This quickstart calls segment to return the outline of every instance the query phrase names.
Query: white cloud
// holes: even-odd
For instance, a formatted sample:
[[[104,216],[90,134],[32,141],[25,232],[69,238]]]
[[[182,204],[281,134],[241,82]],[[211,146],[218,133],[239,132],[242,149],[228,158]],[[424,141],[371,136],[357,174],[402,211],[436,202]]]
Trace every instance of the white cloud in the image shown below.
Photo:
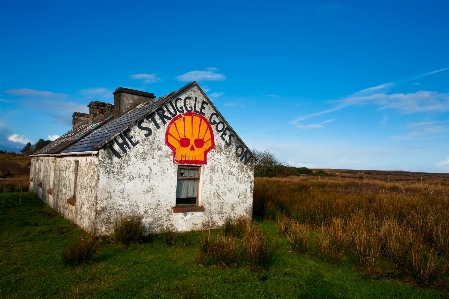
[[[313,129],[322,128],[325,126],[323,125],[334,121],[336,119],[330,119],[323,122],[314,124],[303,125],[300,123],[296,121],[295,121],[291,123],[295,125],[295,127],[301,129],[293,133],[294,134],[301,130],[309,129]]]
[[[215,99],[224,94],[224,92],[214,92],[210,94],[211,99],[212,98]]]
[[[438,70],[416,75],[405,79],[386,83],[364,89],[357,92],[341,100],[331,101],[338,104],[336,107],[296,118],[293,122],[309,119],[318,116],[340,110],[346,107],[354,105],[374,104],[380,106],[380,109],[396,109],[406,113],[414,113],[432,111],[449,111],[449,93],[442,93],[427,91],[420,91],[413,93],[403,94],[405,93],[387,94],[390,89],[398,85],[444,71],[449,70],[449,68],[444,68]]]
[[[31,142],[28,138],[23,135],[14,134],[8,137],[9,142],[10,141],[23,144],[28,144],[26,143]]]
[[[449,170],[449,156],[444,159],[446,160],[443,160],[437,163],[436,165],[438,168],[442,168],[447,167]]]
[[[207,71],[191,71],[181,75],[180,75],[175,78],[179,81],[185,82],[192,81],[222,81],[226,79],[226,76],[222,74],[216,73],[217,69],[213,68],[208,68]]]
[[[40,91],[26,88],[22,88],[20,89],[15,89],[5,90],[4,92],[7,94],[16,95],[14,96],[30,97],[34,97],[53,98],[64,98],[68,96],[67,94],[56,93],[48,91]]]
[[[417,137],[421,136],[432,135],[447,132],[449,132],[449,128],[448,121],[433,121],[429,122],[422,122],[412,123],[407,126],[411,130],[408,135],[401,137]],[[397,136],[400,137],[402,136]]]
[[[141,80],[145,83],[153,83],[161,81],[161,79],[157,77],[157,74],[148,74],[143,73],[139,74],[134,74],[129,76],[133,79]]]
[[[385,92],[389,90],[397,84],[394,82],[389,82],[376,86],[367,88],[359,91],[353,94],[351,97],[359,96],[377,94],[375,93]]]
[[[60,137],[59,135],[49,135],[47,136],[50,141],[53,141]]]
[[[338,107],[344,107],[352,105],[374,104],[375,105],[380,106],[380,109],[395,109],[407,113],[414,113],[432,111],[442,112],[449,111],[449,93],[442,93],[426,91],[417,91],[419,92],[403,94],[405,93],[387,94],[375,94],[367,96],[362,96],[350,97],[343,100],[339,101],[341,105]]]

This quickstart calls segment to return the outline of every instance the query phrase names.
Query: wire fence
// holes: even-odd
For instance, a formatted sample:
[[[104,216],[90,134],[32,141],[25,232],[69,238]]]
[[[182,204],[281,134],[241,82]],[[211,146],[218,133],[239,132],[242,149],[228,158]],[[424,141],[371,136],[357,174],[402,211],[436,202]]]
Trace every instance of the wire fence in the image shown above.
[[[24,180],[12,179],[0,179],[1,186],[2,190],[2,194],[0,203],[0,207],[3,207],[19,205],[22,203],[22,196],[24,184]]]

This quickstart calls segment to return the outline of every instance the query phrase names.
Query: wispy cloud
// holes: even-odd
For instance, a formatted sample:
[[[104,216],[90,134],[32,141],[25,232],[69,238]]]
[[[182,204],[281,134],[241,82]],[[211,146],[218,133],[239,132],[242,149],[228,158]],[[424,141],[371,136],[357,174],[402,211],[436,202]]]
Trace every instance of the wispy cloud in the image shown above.
[[[224,92],[214,92],[210,94],[211,99],[212,98],[215,99],[224,94]]]
[[[157,77],[157,74],[148,74],[143,73],[139,74],[133,74],[129,76],[133,79],[142,80],[144,84],[145,83],[155,83],[161,81],[161,79]]]
[[[50,141],[53,141],[60,137],[59,135],[49,135],[47,136]]]
[[[315,117],[332,112],[339,110],[349,105],[341,105],[334,108],[322,111],[315,113],[302,116],[297,118],[292,121],[292,123],[294,123],[305,120]]]
[[[64,98],[68,96],[67,94],[57,93],[56,93],[49,91],[40,91],[32,89],[25,88],[21,88],[19,89],[15,89],[5,90],[4,93],[17,96],[26,97],[38,97],[47,98],[60,99]]]
[[[445,160],[440,161],[435,165],[439,168],[447,167],[449,170],[449,156],[445,158]]]
[[[441,72],[448,70],[449,70],[449,67],[445,67],[447,68],[444,68],[428,72],[412,76],[408,78],[404,79],[400,81],[398,81],[398,83],[402,83],[411,81],[423,78],[427,76]]]
[[[310,124],[304,125],[298,122],[292,122],[292,125],[293,123],[295,127],[300,129],[293,133],[294,134],[302,130],[315,129],[323,128],[325,124],[329,123],[334,121],[336,119],[330,119],[320,123]]]
[[[379,106],[379,109],[396,109],[406,113],[413,113],[431,111],[449,111],[449,93],[442,93],[427,91],[420,91],[413,93],[403,93],[387,94],[391,89],[400,84],[418,79],[444,71],[449,70],[449,68],[443,68],[438,70],[416,75],[405,79],[386,83],[364,89],[354,93],[340,100],[331,101],[337,105],[333,108],[298,117],[292,121],[297,122],[340,110],[349,106],[370,104]]]
[[[15,134],[14,134],[10,136],[9,135],[8,140],[16,143],[27,144],[29,142],[31,142],[30,139],[29,139],[23,135]]]
[[[359,91],[349,96],[349,98],[368,95],[377,94],[382,92],[386,92],[388,91],[395,86],[396,86],[396,83],[394,82],[389,82],[383,84],[372,87],[367,88]]]
[[[177,80],[182,82],[195,81],[222,81],[226,79],[226,76],[222,74],[216,73],[217,69],[213,68],[209,68],[205,71],[196,71],[198,70],[188,72],[184,74],[180,75],[176,77]]]
[[[449,121],[429,121],[427,122],[421,122],[411,123],[407,126],[410,130],[410,132],[405,136],[401,136],[404,137],[416,137],[423,136],[434,135],[446,132],[449,132]]]
[[[336,119],[329,119],[327,120],[317,124],[313,124],[303,125],[299,123],[294,123],[295,127],[297,127],[299,129],[304,130],[311,129],[315,129],[324,128],[324,125],[334,121]]]
[[[449,111],[449,93],[442,93],[426,91],[420,91],[413,93],[406,93],[384,94],[382,93],[365,96],[359,96],[351,97],[338,101],[339,105],[336,110],[349,106],[356,105],[366,105],[371,104],[379,106],[379,109],[395,109],[405,113],[412,113],[432,111],[441,111],[439,112]]]

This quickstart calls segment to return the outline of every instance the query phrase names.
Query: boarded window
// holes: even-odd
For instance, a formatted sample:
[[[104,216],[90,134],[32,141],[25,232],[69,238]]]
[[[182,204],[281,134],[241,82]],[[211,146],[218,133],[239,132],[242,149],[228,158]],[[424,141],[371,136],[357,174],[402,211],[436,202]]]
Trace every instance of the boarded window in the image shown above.
[[[196,167],[178,167],[177,179],[176,200],[176,205],[194,205],[198,204],[198,192],[199,180],[200,168]]]

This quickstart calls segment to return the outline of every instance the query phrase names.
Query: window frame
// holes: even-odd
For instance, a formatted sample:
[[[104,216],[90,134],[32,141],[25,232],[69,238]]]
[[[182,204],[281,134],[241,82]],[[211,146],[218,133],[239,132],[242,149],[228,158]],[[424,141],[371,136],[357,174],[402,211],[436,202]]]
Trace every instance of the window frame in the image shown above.
[[[172,209],[174,213],[197,212],[203,212],[205,208],[199,205],[200,201],[200,190],[201,172],[202,168],[201,166],[187,165],[178,165],[176,172],[176,178],[175,205]],[[178,203],[177,191],[178,185],[180,180],[187,180],[196,181],[196,191],[197,189],[195,203],[182,204]],[[179,169],[194,169],[198,171],[198,176],[193,178],[191,177],[187,177],[183,178],[179,176]]]

